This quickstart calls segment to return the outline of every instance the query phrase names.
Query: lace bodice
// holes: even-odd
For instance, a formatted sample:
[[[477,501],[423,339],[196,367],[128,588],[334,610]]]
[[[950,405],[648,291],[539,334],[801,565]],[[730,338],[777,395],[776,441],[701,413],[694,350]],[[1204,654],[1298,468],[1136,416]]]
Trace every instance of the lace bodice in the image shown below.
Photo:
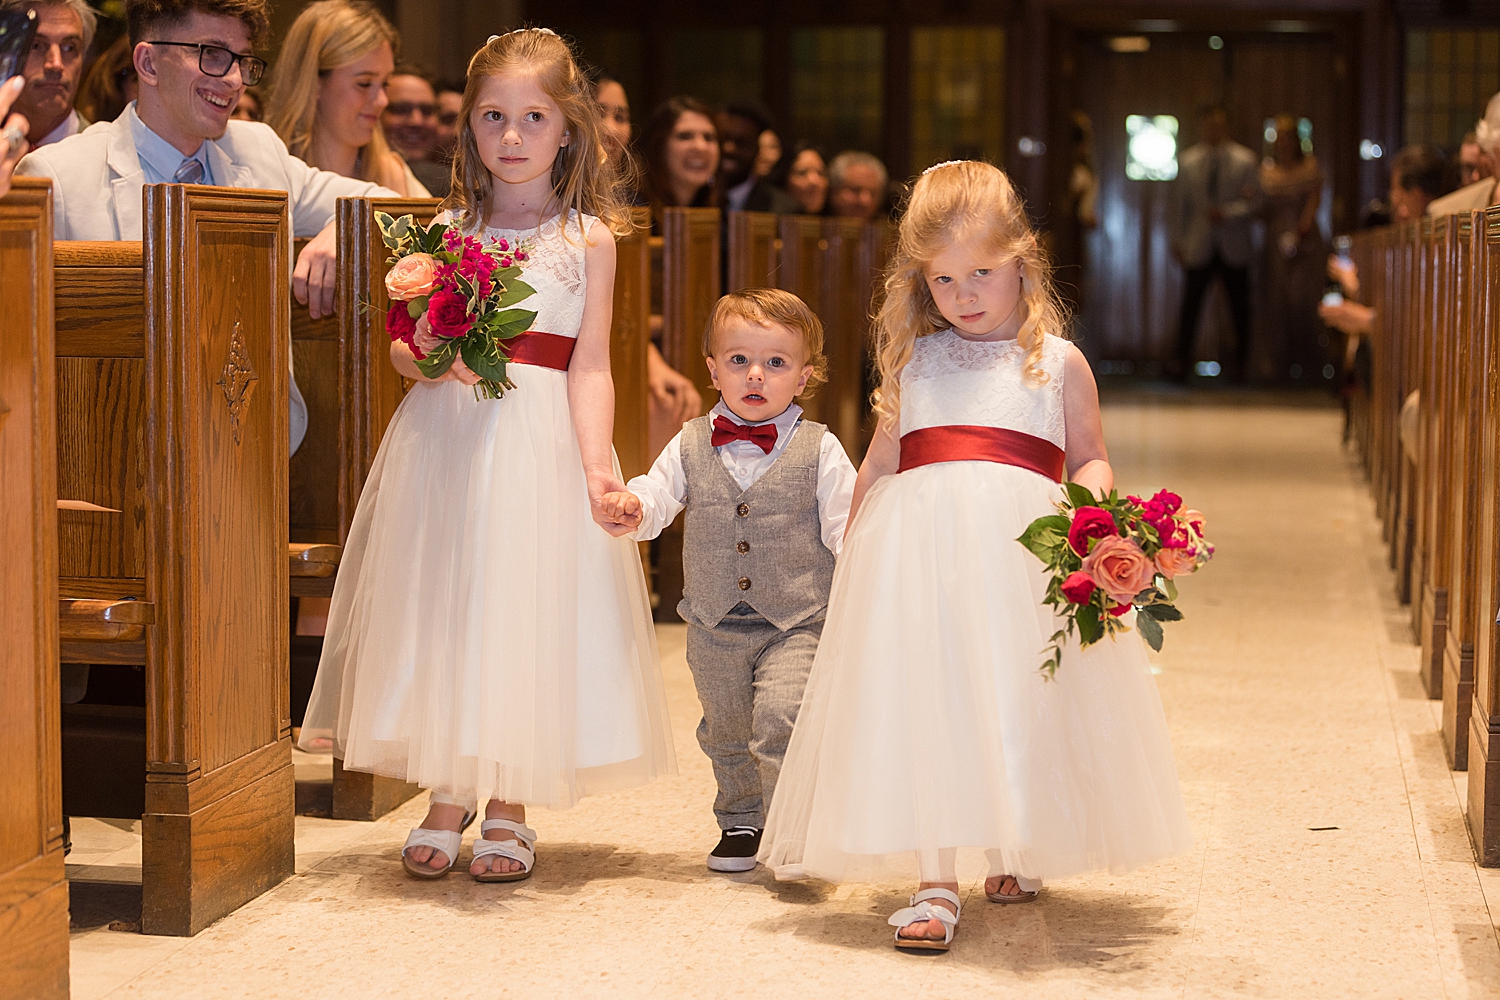
[[[1068,343],[1059,337],[1046,336],[1041,366],[1049,376],[1048,382],[1036,387],[1022,377],[1026,352],[1017,341],[979,342],[965,339],[949,330],[916,339],[911,360],[901,374],[901,434],[928,427],[950,425],[974,425],[1006,428],[1039,437],[1065,449],[1065,427],[1063,401],[1063,375]]]
[[[577,213],[571,213],[565,239],[559,217],[555,217],[536,229],[518,230],[484,227],[476,232],[483,239],[489,240],[505,238],[513,247],[526,240],[530,243],[528,260],[522,264],[522,279],[536,289],[536,295],[520,303],[517,307],[537,311],[538,315],[531,328],[535,331],[576,338],[579,334],[584,309],[586,282],[583,235],[595,221],[594,216],[582,215],[583,229],[579,230]],[[445,211],[438,219],[446,221],[449,217]],[[465,227],[466,232],[476,231]]]

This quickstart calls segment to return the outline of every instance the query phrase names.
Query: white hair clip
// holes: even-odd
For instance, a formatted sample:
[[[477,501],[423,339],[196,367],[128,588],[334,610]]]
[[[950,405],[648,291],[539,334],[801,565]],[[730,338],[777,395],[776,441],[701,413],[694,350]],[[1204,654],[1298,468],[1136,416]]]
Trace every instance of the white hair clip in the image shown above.
[[[966,160],[950,160],[935,164],[927,168],[922,173],[922,177],[942,168],[959,164],[970,162]]]
[[[513,34],[531,31],[539,32],[548,35],[559,37],[556,32],[551,29],[543,27],[528,27],[515,29],[502,35],[491,35],[487,40],[487,45],[503,37]]]

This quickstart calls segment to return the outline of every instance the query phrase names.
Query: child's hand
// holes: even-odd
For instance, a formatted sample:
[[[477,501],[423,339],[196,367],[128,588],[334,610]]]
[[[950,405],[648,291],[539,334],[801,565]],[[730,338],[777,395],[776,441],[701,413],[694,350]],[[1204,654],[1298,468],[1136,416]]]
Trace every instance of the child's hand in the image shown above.
[[[480,382],[480,376],[472,372],[464,362],[461,354],[456,354],[451,367],[437,381],[443,381],[447,380],[458,381],[467,386],[472,386]]]
[[[627,491],[617,491],[604,494],[599,501],[599,509],[605,519],[599,523],[613,535],[620,536],[628,533],[639,527],[643,519],[641,502],[635,494]]]

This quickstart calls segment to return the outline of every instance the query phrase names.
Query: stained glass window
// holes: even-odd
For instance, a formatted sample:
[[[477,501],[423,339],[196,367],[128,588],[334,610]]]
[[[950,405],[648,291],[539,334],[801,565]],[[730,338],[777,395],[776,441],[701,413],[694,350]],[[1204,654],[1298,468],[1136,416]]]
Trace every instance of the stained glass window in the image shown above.
[[[791,96],[794,135],[782,137],[788,143],[804,139],[824,145],[832,154],[847,148],[882,153],[884,85],[884,30],[875,27],[796,29],[791,34],[792,69]]]
[[[1455,151],[1462,138],[1483,115],[1488,99],[1500,89],[1500,30],[1421,30],[1406,32],[1404,137],[1406,143],[1430,143]]]
[[[1002,28],[915,28],[911,36],[911,106],[912,166],[916,171],[944,160],[978,158],[1001,164],[1005,156],[1005,34]]]
[[[759,99],[762,93],[763,33],[756,30],[692,28],[674,30],[672,37],[676,92],[693,96],[714,105],[737,99]]]

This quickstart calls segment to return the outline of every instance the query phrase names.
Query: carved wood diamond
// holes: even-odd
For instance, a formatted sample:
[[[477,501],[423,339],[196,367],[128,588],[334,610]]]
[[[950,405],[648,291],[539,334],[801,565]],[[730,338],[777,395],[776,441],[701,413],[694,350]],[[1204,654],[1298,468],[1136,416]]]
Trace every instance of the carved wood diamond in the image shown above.
[[[222,388],[229,412],[234,442],[238,445],[241,441],[240,415],[248,403],[259,376],[255,373],[245,349],[240,323],[236,319],[227,356],[222,369],[220,378],[215,384]]]

